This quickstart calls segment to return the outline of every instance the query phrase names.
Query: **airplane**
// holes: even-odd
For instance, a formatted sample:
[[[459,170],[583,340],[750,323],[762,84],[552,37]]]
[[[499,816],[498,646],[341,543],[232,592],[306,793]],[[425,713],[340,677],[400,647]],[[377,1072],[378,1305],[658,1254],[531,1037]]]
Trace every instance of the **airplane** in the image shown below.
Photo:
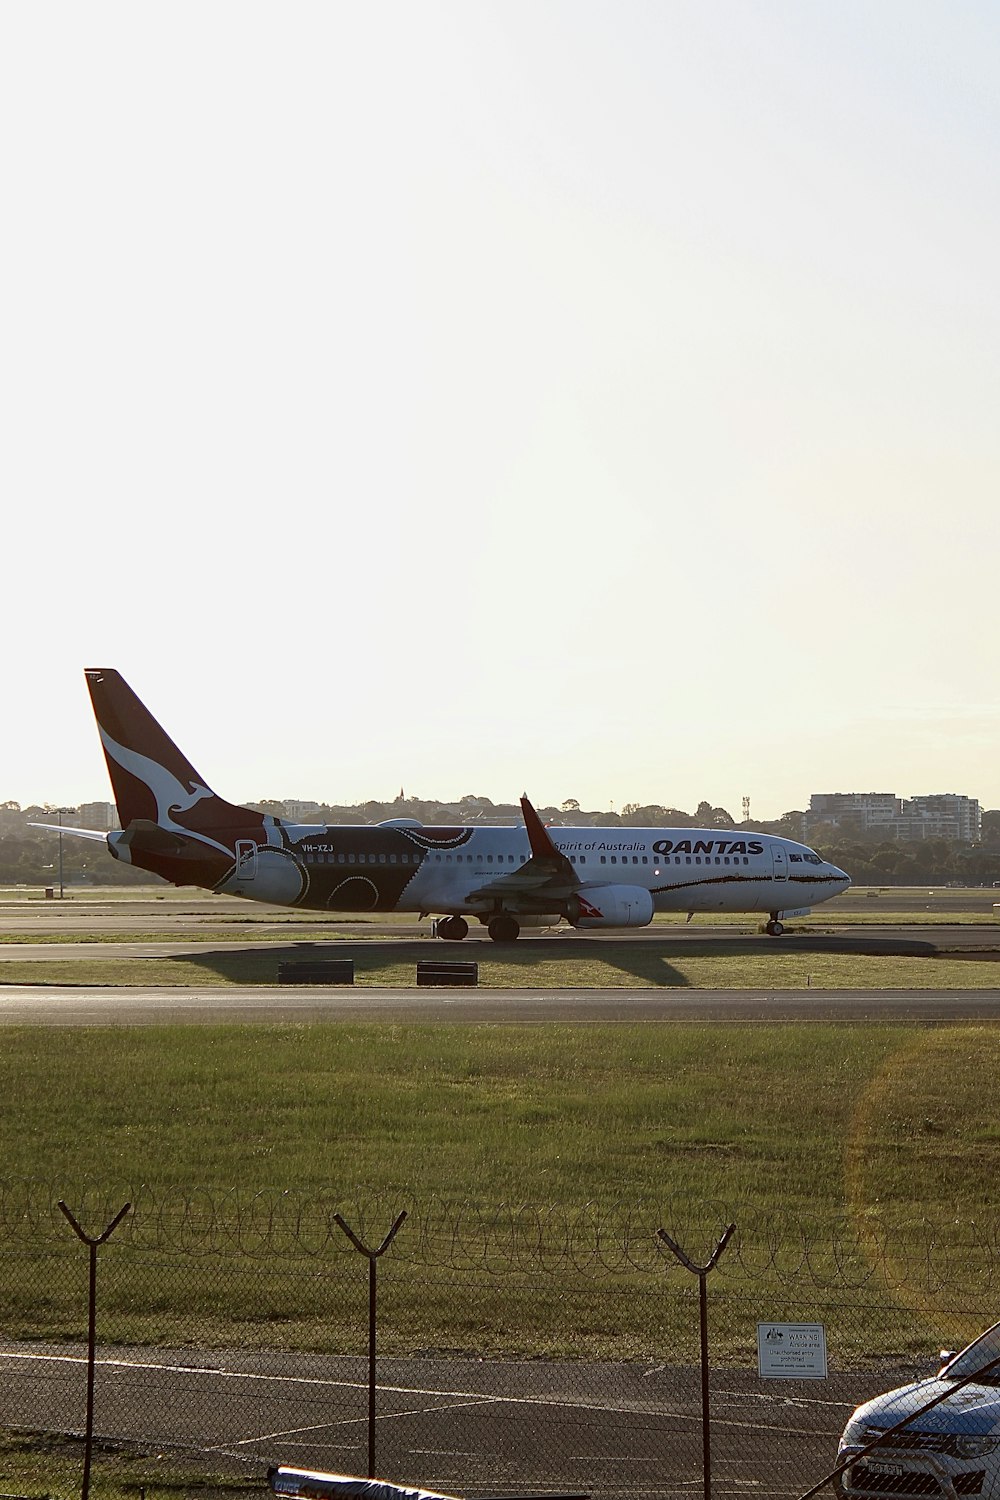
[[[122,827],[110,832],[61,827],[61,833],[105,841],[113,857],[181,886],[194,886],[276,905],[330,912],[410,912],[436,917],[436,936],[452,942],[466,938],[470,920],[483,924],[494,943],[512,943],[524,927],[552,926],[563,920],[580,931],[647,926],[658,911],[768,913],[766,932],[778,937],[786,919],[847,890],[851,878],[803,844],[778,836],[721,828],[546,827],[526,795],[520,799],[524,827],[422,825],[414,819],[396,818],[374,825],[333,826],[297,823],[227,802],[211,789],[116,670],[90,667],[85,672]]]

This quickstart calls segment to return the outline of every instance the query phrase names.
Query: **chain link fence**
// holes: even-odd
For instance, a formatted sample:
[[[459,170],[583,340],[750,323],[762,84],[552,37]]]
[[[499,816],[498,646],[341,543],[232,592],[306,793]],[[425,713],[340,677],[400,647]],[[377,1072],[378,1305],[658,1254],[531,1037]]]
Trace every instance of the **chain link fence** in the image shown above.
[[[844,1421],[858,1401],[936,1368],[938,1349],[962,1344],[997,1317],[992,1298],[999,1245],[997,1224],[894,1227],[790,1218],[779,1223],[692,1202],[567,1208],[302,1198],[293,1193],[219,1195],[10,1183],[0,1185],[0,1490],[9,1496],[79,1495],[87,1435],[89,1255],[57,1206],[62,1198],[88,1235],[98,1237],[127,1201],[129,1210],[97,1256],[90,1493],[113,1496],[261,1491],[270,1464],[383,1477],[457,1494],[576,1492],[678,1497],[701,1496],[704,1484],[698,1285],[656,1234],[663,1227],[695,1259],[705,1263],[730,1217],[737,1229],[707,1281],[713,1495],[797,1497],[832,1467]],[[762,1379],[757,1372],[759,1323],[824,1324],[829,1358],[826,1379]],[[338,1224],[338,1214],[363,1246],[377,1249],[402,1210],[408,1215],[378,1261],[376,1291],[370,1263]],[[373,1289],[377,1340],[374,1406],[370,1387]]]

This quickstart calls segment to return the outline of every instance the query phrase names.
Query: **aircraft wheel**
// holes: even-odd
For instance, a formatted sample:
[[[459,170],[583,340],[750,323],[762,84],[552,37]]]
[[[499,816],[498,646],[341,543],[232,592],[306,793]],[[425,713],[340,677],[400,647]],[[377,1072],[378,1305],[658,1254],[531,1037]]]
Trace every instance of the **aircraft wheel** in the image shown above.
[[[506,914],[494,916],[488,923],[488,934],[493,941],[499,943],[507,943],[515,941],[518,937],[520,930],[519,925],[514,918]]]
[[[780,936],[785,932],[784,925],[778,920],[773,918],[766,923],[765,931],[772,936]]]
[[[437,936],[448,941],[461,941],[468,935],[468,923],[460,916],[454,915],[439,920],[436,927]]]

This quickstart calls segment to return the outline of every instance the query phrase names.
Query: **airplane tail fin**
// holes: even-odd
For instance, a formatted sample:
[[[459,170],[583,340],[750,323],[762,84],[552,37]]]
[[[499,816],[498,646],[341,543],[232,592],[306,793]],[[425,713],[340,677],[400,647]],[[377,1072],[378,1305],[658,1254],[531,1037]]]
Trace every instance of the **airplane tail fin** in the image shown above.
[[[123,830],[138,819],[175,830],[179,818],[185,830],[207,830],[230,823],[240,810],[219,799],[116,670],[105,668],[87,668],[85,673]]]

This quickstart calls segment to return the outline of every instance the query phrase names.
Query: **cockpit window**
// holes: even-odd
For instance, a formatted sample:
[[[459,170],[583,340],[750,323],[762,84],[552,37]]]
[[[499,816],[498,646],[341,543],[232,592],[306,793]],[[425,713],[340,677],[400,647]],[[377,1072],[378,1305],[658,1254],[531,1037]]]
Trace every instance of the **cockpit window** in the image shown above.
[[[791,862],[802,862],[802,856],[794,853],[790,853],[789,858]]]
[[[803,857],[808,863],[818,866],[822,864],[821,858],[810,852],[806,852]]]

